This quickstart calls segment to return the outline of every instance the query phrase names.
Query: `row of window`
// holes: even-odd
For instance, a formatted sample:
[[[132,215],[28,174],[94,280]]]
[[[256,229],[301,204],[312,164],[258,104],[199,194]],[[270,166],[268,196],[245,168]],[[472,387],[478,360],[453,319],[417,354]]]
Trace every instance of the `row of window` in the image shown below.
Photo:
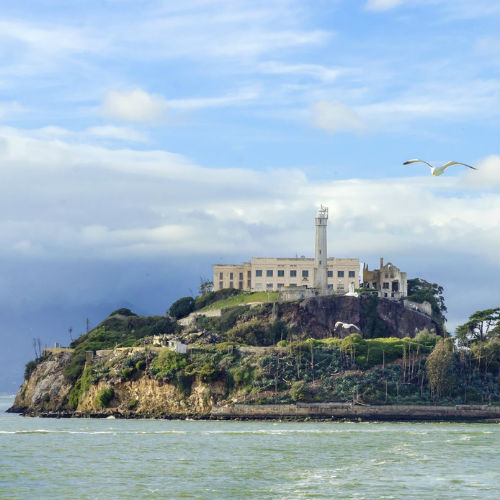
[[[263,270],[255,270],[255,277],[263,277]],[[277,277],[285,277],[285,270],[277,270]],[[289,270],[289,277],[297,277],[297,270]],[[273,277],[275,271],[271,270],[266,270],[266,277]],[[301,270],[302,277],[309,277],[309,270]],[[341,278],[345,276],[345,271],[339,270],[337,273],[337,277]],[[348,271],[348,278],[355,278],[355,271]],[[328,271],[328,277],[331,278],[333,277],[333,271]]]
[[[339,291],[344,291],[345,289],[343,284],[338,284],[336,288],[338,292]],[[271,283],[267,283],[265,287],[268,291],[273,289],[273,284]],[[258,283],[255,285],[256,289],[263,289],[263,283]],[[276,288],[280,289],[284,287],[286,285],[283,283],[278,283]],[[291,283],[287,286],[292,287],[297,287],[297,283]],[[328,284],[328,289],[332,290],[334,288],[333,284]]]
[[[229,279],[232,280],[234,279],[234,274],[236,274],[237,273],[230,272],[229,275]],[[244,274],[243,272],[239,272],[239,280],[243,280],[244,278]],[[219,272],[219,279],[222,280],[223,278],[223,272]],[[250,279],[251,279],[251,271],[248,271],[247,274],[247,278]]]

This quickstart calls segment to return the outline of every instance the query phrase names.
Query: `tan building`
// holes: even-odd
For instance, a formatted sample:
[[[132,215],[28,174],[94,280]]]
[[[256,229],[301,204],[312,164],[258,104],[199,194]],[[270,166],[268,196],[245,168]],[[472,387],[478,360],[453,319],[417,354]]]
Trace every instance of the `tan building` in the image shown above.
[[[365,264],[363,268],[363,287],[377,290],[380,297],[398,299],[403,298],[407,296],[407,273],[402,271],[391,263],[384,264],[383,258],[380,259],[380,269],[369,270],[367,265]]]
[[[315,258],[252,258],[252,262],[246,262],[240,265],[214,265],[214,290],[219,290],[223,288],[235,288],[250,291],[276,291],[286,287],[306,286],[313,288],[314,282]],[[338,293],[347,293],[350,287],[359,288],[359,258],[327,258],[327,288]]]

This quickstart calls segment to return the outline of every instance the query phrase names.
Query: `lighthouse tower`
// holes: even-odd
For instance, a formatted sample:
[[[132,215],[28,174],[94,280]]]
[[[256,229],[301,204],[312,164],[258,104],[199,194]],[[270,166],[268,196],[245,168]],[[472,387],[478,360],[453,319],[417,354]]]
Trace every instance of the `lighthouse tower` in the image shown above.
[[[328,288],[327,283],[327,234],[328,208],[321,206],[315,219],[316,232],[315,249],[314,283],[314,288],[316,288],[326,292]]]

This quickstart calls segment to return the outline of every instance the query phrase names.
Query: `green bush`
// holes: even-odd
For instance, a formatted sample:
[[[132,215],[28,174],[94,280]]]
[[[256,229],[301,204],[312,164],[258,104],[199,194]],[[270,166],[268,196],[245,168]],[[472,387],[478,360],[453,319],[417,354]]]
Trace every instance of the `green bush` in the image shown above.
[[[128,316],[138,316],[137,314],[133,313],[130,309],[126,308],[121,308],[112,312],[109,316],[117,315]]]
[[[127,407],[130,411],[131,410],[135,409],[138,405],[139,401],[137,399],[133,398],[128,403]]]
[[[98,406],[102,408],[108,408],[115,394],[113,388],[109,387],[108,388],[104,388],[100,390],[96,396],[95,401]]]
[[[124,368],[121,372],[120,376],[123,381],[127,381],[131,379],[135,371],[134,368]]]
[[[35,360],[30,361],[25,365],[24,378],[26,381],[31,375],[34,371],[38,365],[40,361],[39,362],[40,357]]]
[[[297,402],[299,401],[303,401],[309,398],[310,392],[308,386],[306,382],[302,380],[293,383],[290,390],[290,395],[293,401]]]
[[[195,302],[194,298],[187,296],[188,297],[183,297],[174,302],[171,306],[169,310],[169,315],[177,319],[183,318],[187,316],[194,310]]]
[[[135,367],[137,371],[142,371],[146,369],[146,362],[144,360],[140,360],[136,363]]]
[[[176,372],[182,370],[186,367],[186,354],[178,354],[164,347],[153,361],[151,365],[153,375],[169,380],[172,380]]]

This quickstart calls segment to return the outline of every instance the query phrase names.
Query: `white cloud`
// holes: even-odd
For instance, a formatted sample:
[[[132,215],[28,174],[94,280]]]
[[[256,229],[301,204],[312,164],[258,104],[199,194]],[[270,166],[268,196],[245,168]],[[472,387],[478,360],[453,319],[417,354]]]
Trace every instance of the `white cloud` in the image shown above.
[[[147,141],[147,137],[139,132],[130,128],[126,127],[120,127],[109,125],[103,126],[96,126],[88,128],[86,132],[89,136],[101,138],[105,138],[128,141],[137,142],[143,142]]]
[[[476,166],[479,169],[475,171],[468,169],[466,169],[460,178],[460,187],[464,189],[470,189],[489,190],[498,192],[500,187],[500,157],[497,155],[490,155],[479,162]]]
[[[315,103],[311,107],[311,122],[314,127],[331,133],[346,132],[360,132],[364,130],[365,126],[363,122],[356,112],[342,103],[326,101],[320,101]]]
[[[391,9],[396,7],[402,4],[404,0],[368,0],[365,6],[366,10],[379,11],[383,11]]]
[[[125,121],[148,122],[155,122],[164,116],[167,108],[167,104],[165,99],[158,95],[148,93],[140,89],[136,89],[129,91],[110,91],[105,95],[102,106],[104,114],[112,118]]]
[[[240,254],[243,248],[248,255],[311,253],[312,215],[319,204],[324,203],[330,207],[330,223],[332,230],[331,252],[335,255],[408,254],[420,260],[419,252],[473,254],[497,263],[499,213],[497,192],[490,189],[490,183],[498,181],[499,157],[491,156],[478,163],[478,172],[463,171],[438,178],[431,177],[425,170],[421,177],[369,180],[309,181],[300,170],[272,170],[265,172],[248,169],[214,169],[194,165],[181,156],[161,151],[116,150],[83,144],[74,144],[25,136],[23,132],[1,128],[0,160],[4,169],[0,213],[14,214],[0,219],[0,229],[4,243],[2,253],[14,248],[39,252],[45,255],[87,255],[106,256],[155,255],[163,253],[219,253],[223,255]]]
[[[225,96],[217,97],[191,98],[169,100],[167,104],[169,109],[188,110],[215,107],[221,107],[237,105],[246,103],[255,99],[259,96],[258,90],[253,88],[249,88],[233,94],[229,94]]]
[[[258,69],[264,73],[283,75],[291,75],[306,76],[318,79],[325,82],[332,82],[338,79],[340,76],[350,72],[352,70],[345,68],[338,68],[315,64],[287,64],[274,61],[269,61],[259,65]]]

